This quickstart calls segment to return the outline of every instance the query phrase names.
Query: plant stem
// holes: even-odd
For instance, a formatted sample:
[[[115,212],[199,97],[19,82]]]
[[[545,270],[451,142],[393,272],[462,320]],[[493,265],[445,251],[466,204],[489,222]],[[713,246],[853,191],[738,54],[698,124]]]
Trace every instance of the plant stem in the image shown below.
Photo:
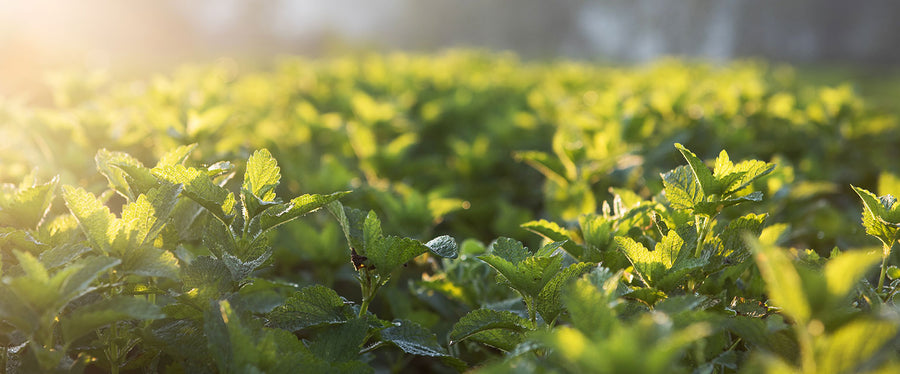
[[[110,374],[118,374],[119,370],[119,351],[117,342],[116,342],[118,335],[117,323],[113,322],[110,326],[110,331],[108,337],[108,342],[109,346],[106,351],[106,355],[108,360],[110,364]]]
[[[374,279],[372,275],[369,274],[367,269],[363,268],[361,271],[360,281],[362,294],[362,300],[360,310],[358,317],[362,318],[366,315],[369,305],[373,299],[381,283],[378,279]]]
[[[7,372],[6,367],[7,369],[8,355],[8,347],[4,346],[0,352],[0,374],[6,374]]]
[[[890,248],[887,244],[883,244],[883,251],[881,269],[877,289],[878,293],[884,292],[883,291],[884,280],[886,276],[887,265],[887,261],[890,255]]]
[[[711,217],[698,215],[695,218],[695,224],[697,228],[698,236],[696,245],[694,256],[699,258],[702,252],[703,246],[709,227],[709,223],[712,219]]]

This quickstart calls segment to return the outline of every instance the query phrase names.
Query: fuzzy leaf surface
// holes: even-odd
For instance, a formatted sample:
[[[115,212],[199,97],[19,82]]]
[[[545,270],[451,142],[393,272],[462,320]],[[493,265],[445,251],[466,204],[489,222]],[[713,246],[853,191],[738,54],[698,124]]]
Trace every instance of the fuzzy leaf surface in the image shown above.
[[[326,324],[342,323],[348,321],[347,308],[343,300],[334,290],[320,285],[316,285],[303,288],[295,293],[280,306],[267,314],[267,318],[272,326],[294,332],[310,327]]]
[[[450,344],[452,345],[469,338],[477,334],[491,330],[499,329],[508,330],[515,333],[523,333],[531,329],[531,325],[529,321],[512,312],[487,309],[478,309],[470,312],[464,316],[454,325],[449,334]]]

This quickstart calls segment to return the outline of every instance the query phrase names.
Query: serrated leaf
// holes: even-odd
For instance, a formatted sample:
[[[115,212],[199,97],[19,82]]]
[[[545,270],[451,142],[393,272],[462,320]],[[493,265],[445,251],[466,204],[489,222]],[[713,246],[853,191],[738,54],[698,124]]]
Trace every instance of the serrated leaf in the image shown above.
[[[350,248],[358,251],[363,249],[365,245],[363,232],[362,228],[366,218],[366,213],[362,211],[348,207],[344,207],[339,201],[335,200],[324,205],[337,220],[341,227]]]
[[[382,247],[386,245],[384,242],[384,237],[381,226],[381,223],[374,211],[370,210],[367,215],[363,224],[362,229],[364,244],[362,248],[357,248],[357,252],[362,256],[366,256],[370,254],[370,252],[382,252],[380,253],[371,253],[372,256],[383,256],[388,249],[382,249]]]
[[[293,199],[288,204],[283,204],[266,209],[260,217],[260,231],[264,232],[277,226],[304,215],[319,209],[326,205],[335,201],[350,193],[349,191],[343,191],[326,195],[312,194],[305,194]]]
[[[444,363],[460,371],[466,370],[466,363],[448,354],[445,349],[438,344],[435,334],[419,325],[411,321],[405,320],[394,321],[394,325],[381,330],[380,335],[382,341],[393,345],[397,347],[405,353],[414,355],[440,358]]]
[[[110,246],[117,232],[116,217],[92,194],[80,188],[76,188],[69,186],[63,186],[63,196],[69,209],[78,221],[79,225],[94,248],[107,253],[110,252]]]
[[[344,362],[356,359],[364,342],[368,329],[368,322],[364,319],[351,319],[344,323],[329,325],[319,329],[309,343],[309,349],[318,357],[327,361],[334,362]]]
[[[104,300],[79,308],[60,320],[63,337],[66,342],[70,342],[99,328],[114,322],[124,320],[142,320],[155,319],[165,317],[158,306],[142,298],[126,296],[114,296],[113,298]]]
[[[564,246],[564,244],[568,242],[568,240],[559,241],[548,243],[540,248],[536,252],[535,250],[534,256],[541,257],[545,257],[552,256],[560,248]]]
[[[769,297],[773,304],[782,308],[785,314],[795,319],[799,324],[804,324],[808,321],[811,314],[811,309],[805,295],[803,283],[799,274],[788,256],[782,252],[779,248],[759,243],[756,238],[746,235],[745,239],[752,250],[761,274],[765,281]]]
[[[674,264],[675,257],[671,251],[651,251],[642,244],[637,242],[629,237],[617,236],[615,240],[619,248],[626,256],[633,265],[638,274],[648,286],[652,286],[664,276],[666,271]],[[675,234],[674,229],[669,232]]]
[[[563,248],[576,259],[580,259],[583,254],[583,248],[571,240],[572,234],[566,229],[553,222],[547,221],[542,219],[542,220],[526,222],[520,226],[541,236],[555,242],[565,241]]]
[[[128,274],[132,274],[151,277],[161,277],[173,279],[177,279],[180,268],[178,260],[172,252],[147,245],[144,245],[139,247],[133,248],[122,255],[122,263],[118,270]]]
[[[619,321],[614,310],[608,305],[615,297],[614,292],[622,275],[621,271],[613,275],[606,272],[606,279],[595,271],[589,276],[578,280],[562,294],[561,299],[563,303],[567,308],[572,324],[583,333],[596,338],[606,337]],[[595,282],[602,280],[599,285]]]
[[[334,290],[320,285],[306,287],[296,292],[285,301],[284,305],[277,307],[266,315],[270,325],[283,329],[294,332],[310,327],[326,324],[330,324],[346,322],[348,318],[344,301]]]
[[[844,253],[828,261],[823,270],[828,291],[831,296],[838,299],[843,299],[855,288],[871,267],[877,263],[880,258],[878,253],[858,251]]]
[[[120,165],[124,166],[128,166],[133,169],[137,169],[144,168],[144,165],[138,160],[127,153],[110,151],[104,149],[100,149],[95,156],[95,161],[98,171],[108,179],[110,187],[130,201],[133,201],[139,192],[133,190],[128,180],[126,172]]]
[[[152,189],[146,195],[142,194],[134,201],[125,206],[122,212],[122,217],[118,226],[118,230],[112,246],[114,252],[121,254],[133,248],[140,247],[153,241],[166,223],[176,204],[178,196],[183,186],[164,183],[157,188]]]
[[[480,333],[497,329],[508,330],[514,333],[522,333],[531,330],[531,325],[528,320],[508,311],[500,311],[488,309],[478,309],[470,312],[464,316],[454,325],[449,334],[450,344],[452,345]],[[513,348],[517,343],[512,343]]]
[[[181,164],[183,164],[189,155],[196,149],[198,145],[196,142],[192,144],[179,146],[167,152],[159,158],[155,168],[160,168],[166,166],[171,166]]]
[[[375,271],[381,274],[386,275],[390,274],[395,269],[412,260],[416,257],[429,251],[429,247],[418,241],[413,239],[404,237],[389,236],[384,238],[379,245],[374,248],[367,248],[368,261],[375,267]]]
[[[732,177],[724,178],[720,183],[722,187],[722,195],[728,195],[741,190],[748,186],[756,180],[770,173],[775,169],[775,165],[758,160],[746,160],[732,166],[730,172]]]
[[[281,177],[280,170],[275,159],[267,149],[261,149],[254,152],[250,157],[247,162],[242,189],[248,191],[262,200],[268,202],[274,201],[275,197],[275,189],[278,185]]]
[[[561,294],[564,288],[575,279],[588,272],[595,264],[581,262],[573,264],[556,273],[547,283],[540,292],[536,300],[536,306],[537,310],[545,321],[553,321],[563,310],[563,304],[561,300]]]
[[[180,184],[184,186],[183,192],[185,196],[197,202],[224,223],[230,224],[234,217],[234,196],[224,188],[214,183],[209,175],[202,170],[186,167],[182,165],[170,165],[150,170],[157,179],[174,184]]]
[[[181,279],[186,293],[196,289],[198,297],[209,299],[214,299],[232,290],[233,286],[233,282],[230,271],[222,262],[208,256],[199,256],[188,265],[181,268]]]
[[[380,331],[380,336],[383,341],[388,342],[396,346],[406,353],[420,356],[441,357],[448,356],[445,349],[438,344],[435,334],[414,322],[406,320],[396,320],[393,325]]]
[[[750,255],[749,250],[744,239],[744,235],[747,234],[757,237],[761,234],[763,224],[768,215],[765,214],[748,214],[731,221],[720,236],[723,246],[723,251],[721,255],[727,257],[734,263],[742,262]]]
[[[456,259],[459,254],[458,246],[455,239],[448,235],[442,235],[431,240],[424,244],[430,249],[431,253],[444,258]]]
[[[31,253],[18,251],[13,251],[13,253],[25,274],[25,276],[36,283],[43,284],[48,284],[50,280],[49,274],[43,264],[34,256]]]
[[[273,253],[273,249],[269,248],[254,259],[246,261],[234,256],[229,253],[223,253],[221,259],[231,273],[232,280],[240,281],[250,276],[251,273],[256,270],[267,262]]]
[[[885,247],[890,248],[898,236],[898,228],[892,224],[897,222],[886,220],[890,214],[889,209],[885,207],[882,201],[872,193],[865,189],[853,186],[851,186],[861,199],[864,205],[863,216],[863,224],[867,234],[871,235],[881,240]]]
[[[39,257],[40,260],[47,269],[52,269],[70,263],[82,255],[90,251],[90,248],[78,243],[64,243],[41,253]]]
[[[699,157],[679,143],[675,143],[675,147],[679,150],[685,159],[687,160],[693,175],[700,187],[704,195],[718,194],[721,193],[718,183],[709,169]]]
[[[505,278],[511,287],[518,291],[524,296],[537,297],[540,292],[549,281],[559,270],[563,259],[562,256],[544,257],[528,257],[516,264],[515,265],[505,259],[495,255],[484,255],[477,258],[487,263]]]
[[[705,196],[703,191],[690,168],[686,166],[681,166],[662,175],[665,193],[666,198],[675,209],[692,209],[698,204],[703,203]]]
[[[517,264],[533,254],[520,242],[511,238],[501,237],[495,241],[492,247],[491,254],[503,259],[514,265]]]
[[[58,175],[46,183],[27,187],[20,189],[13,194],[12,199],[8,201],[4,201],[0,200],[0,226],[6,226],[24,229],[35,229],[45,216],[48,211],[54,196],[54,192],[59,180]]]

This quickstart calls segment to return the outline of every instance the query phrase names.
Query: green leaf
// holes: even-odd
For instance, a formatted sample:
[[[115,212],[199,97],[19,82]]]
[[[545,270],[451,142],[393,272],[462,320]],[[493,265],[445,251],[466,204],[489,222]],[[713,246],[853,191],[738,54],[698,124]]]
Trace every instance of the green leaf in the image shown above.
[[[92,194],[80,188],[76,188],[69,186],[63,186],[63,196],[69,209],[78,221],[80,227],[87,237],[93,247],[106,253],[110,253],[110,246],[117,231],[117,218]]]
[[[200,256],[195,259],[187,266],[181,268],[181,279],[186,292],[196,292],[196,296],[204,300],[211,300],[216,299],[233,290],[233,282],[230,272],[226,266],[220,261],[208,256]]]
[[[362,231],[364,244],[362,248],[357,248],[357,251],[360,255],[367,256],[371,254],[371,257],[387,255],[383,252],[389,252],[391,248],[381,248],[387,245],[384,242],[384,237],[381,226],[381,223],[374,211],[369,210],[364,222]],[[381,252],[379,253],[369,253],[371,252]]]
[[[70,263],[82,255],[90,251],[92,249],[79,243],[65,243],[41,253],[39,257],[40,260],[47,269],[53,269]]]
[[[715,178],[703,161],[692,152],[679,143],[675,143],[675,147],[680,151],[683,156],[688,162],[693,175],[700,187],[704,195],[718,194],[722,192]]]
[[[898,325],[894,322],[863,319],[857,319],[842,327],[829,336],[816,355],[818,363],[817,368],[819,372],[828,373],[869,372],[872,363],[882,362],[896,357],[896,343],[890,343],[896,341],[898,334]]]
[[[194,168],[189,168],[182,165],[170,165],[150,170],[157,179],[174,184],[182,184],[184,188],[183,192],[185,196],[197,202],[224,223],[230,224],[234,217],[234,196],[224,188],[214,183],[211,178],[205,171]]]
[[[538,294],[536,306],[538,311],[545,321],[553,321],[563,310],[563,304],[560,296],[564,288],[575,279],[587,272],[596,265],[589,263],[582,263],[573,264],[556,273]]]
[[[732,172],[727,179],[720,182],[723,190],[723,195],[729,195],[737,192],[748,186],[756,180],[770,173],[775,169],[775,165],[758,160],[746,160],[734,165],[731,169]]]
[[[522,261],[526,258],[534,254],[526,248],[522,243],[511,238],[501,237],[496,240],[492,247],[491,255],[494,255],[515,265]]]
[[[548,257],[553,255],[559,248],[563,247],[567,240],[552,242],[545,245],[538,249],[534,254],[534,256],[539,257]]]
[[[151,190],[146,195],[142,194],[134,201],[124,207],[117,234],[112,246],[114,252],[121,254],[134,248],[146,245],[153,241],[165,225],[177,202],[177,198],[182,189],[181,185],[164,184],[159,187]]]
[[[617,298],[615,294],[622,275],[622,270],[612,275],[606,268],[596,268],[590,275],[579,279],[561,295],[563,303],[566,307],[573,325],[583,333],[596,338],[606,337],[619,322],[614,311],[609,305]]]
[[[761,234],[764,221],[767,217],[767,214],[748,214],[731,221],[720,236],[723,245],[723,249],[721,255],[728,258],[734,263],[743,262],[750,254],[749,248],[744,240],[744,235],[749,234],[757,238]]]
[[[110,269],[121,263],[121,260],[115,258],[103,256],[92,256],[76,261],[71,266],[79,269],[67,276],[60,289],[60,294],[63,299],[69,299],[81,295],[88,290],[88,288],[95,279]],[[61,271],[54,275],[54,279],[64,273]]]
[[[64,341],[71,342],[101,327],[117,321],[128,320],[145,320],[165,317],[158,306],[144,299],[130,296],[115,296],[110,299],[106,299],[77,309],[60,320],[60,323]]]
[[[375,267],[375,271],[383,275],[388,275],[396,269],[406,263],[412,260],[416,257],[429,251],[431,249],[422,243],[414,239],[403,237],[389,236],[379,241],[380,245],[378,245],[374,248],[367,248],[368,261]]]
[[[365,212],[348,207],[344,207],[339,201],[335,200],[324,205],[337,220],[341,227],[350,248],[359,251],[364,250],[365,244],[363,232],[362,228],[367,216]]]
[[[442,235],[431,240],[424,245],[430,249],[431,253],[444,258],[456,259],[459,254],[458,246],[455,239],[453,237],[446,235]]]
[[[705,195],[702,189],[690,168],[686,166],[681,166],[662,175],[664,186],[665,196],[674,209],[694,209],[694,207],[704,201]]]
[[[145,166],[137,159],[126,153],[109,151],[105,149],[100,149],[95,156],[95,161],[98,171],[106,177],[109,182],[110,187],[130,201],[133,201],[139,192],[132,189],[128,176],[121,166],[127,166],[133,169],[141,169]]]
[[[863,224],[867,234],[871,235],[881,240],[885,247],[890,248],[897,239],[898,235],[898,229],[897,222],[900,222],[900,217],[897,219],[892,219],[894,214],[891,210],[893,203],[886,207],[883,200],[866,190],[858,187],[851,186],[861,199],[864,205],[863,218]],[[900,216],[900,206],[894,209]]]
[[[381,340],[397,347],[405,353],[414,355],[441,358],[444,362],[460,371],[465,370],[467,366],[464,362],[448,354],[446,350],[438,344],[435,334],[414,322],[406,320],[398,320],[392,325],[380,331]]]
[[[180,266],[178,260],[172,252],[147,245],[144,245],[139,247],[133,248],[121,256],[122,264],[118,270],[126,274],[132,274],[150,277],[163,277],[173,279],[178,279]]]
[[[310,194],[306,194],[295,198],[286,204],[281,204],[269,208],[264,211],[260,217],[260,232],[264,232],[277,226],[309,213],[338,200],[349,193],[349,191],[343,191],[326,195]]]
[[[672,255],[671,251],[665,252],[650,251],[642,244],[637,242],[629,237],[621,236],[616,236],[615,240],[621,250],[633,265],[638,274],[648,286],[652,286],[665,275],[666,270],[673,265],[675,259]],[[669,232],[674,234],[674,229]]]
[[[828,261],[823,270],[828,291],[831,296],[840,299],[845,298],[856,286],[865,275],[870,268],[877,263],[880,258],[878,253],[858,251],[844,253]]]
[[[302,288],[285,301],[284,305],[278,307],[266,315],[271,326],[294,332],[311,327],[328,324],[342,323],[348,321],[347,308],[343,299],[332,289],[319,285]]]
[[[566,229],[553,222],[547,221],[542,219],[542,220],[526,222],[520,226],[524,228],[552,241],[556,242],[565,241],[563,248],[571,255],[577,259],[580,259],[583,254],[583,248],[571,240],[572,234]]]
[[[276,198],[275,189],[278,185],[281,177],[280,170],[275,159],[267,149],[261,149],[254,152],[249,158],[247,163],[243,182],[242,189],[248,191],[263,201],[270,202]]]
[[[267,248],[264,252],[254,259],[245,261],[228,253],[223,253],[221,260],[230,271],[232,279],[239,282],[250,276],[251,273],[267,263],[271,256],[274,250],[271,248]]]
[[[198,145],[197,143],[186,145],[182,145],[175,148],[161,156],[154,168],[163,168],[161,167],[183,164],[189,155],[196,149]]]
[[[783,312],[794,319],[800,324],[805,324],[811,316],[811,310],[800,275],[788,256],[776,247],[759,243],[756,238],[748,235],[744,237],[752,250],[761,274],[766,283],[769,297],[773,304],[782,308]]]
[[[43,184],[20,189],[16,191],[11,200],[0,199],[0,226],[5,226],[14,227],[22,229],[35,229],[47,213],[54,196],[54,192],[58,183],[59,178],[55,177],[48,182]]]
[[[488,309],[478,309],[468,313],[464,316],[454,325],[449,334],[450,345],[456,344],[477,334],[497,329],[508,330],[514,333],[521,339],[521,334],[531,330],[531,325],[528,320],[508,311],[499,311]],[[520,342],[509,342],[509,345],[504,344],[505,350],[509,351],[513,347]]]
[[[318,357],[326,361],[335,362],[343,362],[357,359],[367,334],[368,328],[368,322],[364,319],[352,319],[344,323],[329,325],[322,328],[318,329],[309,344],[309,349]]]
[[[540,292],[549,281],[556,275],[560,268],[563,259],[562,256],[544,257],[528,257],[514,265],[514,264],[496,255],[484,255],[477,258],[487,263],[497,271],[504,277],[511,287],[520,292],[523,296],[537,297]]]

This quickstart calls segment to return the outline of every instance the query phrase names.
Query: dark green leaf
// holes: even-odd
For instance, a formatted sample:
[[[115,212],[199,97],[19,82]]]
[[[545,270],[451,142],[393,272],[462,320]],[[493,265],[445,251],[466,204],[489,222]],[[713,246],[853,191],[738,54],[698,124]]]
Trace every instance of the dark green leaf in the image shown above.
[[[563,304],[560,297],[564,288],[575,279],[587,272],[596,265],[589,263],[582,263],[573,264],[556,273],[538,294],[536,306],[538,311],[545,321],[553,321],[563,310]]]
[[[453,237],[446,235],[442,235],[431,240],[424,244],[430,249],[431,253],[444,258],[456,259],[459,254],[458,246],[455,239]]]
[[[449,334],[450,344],[452,345],[469,338],[476,334],[497,329],[508,330],[515,333],[522,333],[531,330],[531,325],[528,320],[508,311],[499,311],[488,309],[478,309],[468,313],[459,320],[453,327]],[[511,342],[513,348],[517,343]]]
[[[368,322],[364,319],[351,319],[346,322],[338,324],[328,325],[322,328],[318,329],[309,344],[309,349],[318,357],[326,361],[335,362],[343,362],[357,359],[368,330]]]
[[[342,323],[348,321],[347,309],[343,300],[334,290],[320,285],[316,285],[303,288],[295,293],[283,304],[266,315],[270,325],[290,331],[298,331],[310,327],[326,324]]]

